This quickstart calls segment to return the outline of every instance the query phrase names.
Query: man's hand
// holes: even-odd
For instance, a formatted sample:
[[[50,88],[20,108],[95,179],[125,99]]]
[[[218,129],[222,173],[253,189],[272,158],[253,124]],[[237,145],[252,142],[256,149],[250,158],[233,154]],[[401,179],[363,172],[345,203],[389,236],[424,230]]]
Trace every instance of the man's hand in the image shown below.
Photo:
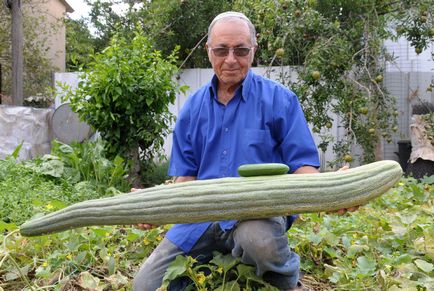
[[[158,227],[158,225],[154,225],[145,223],[138,223],[140,224],[136,224],[135,227],[142,230],[148,230]],[[129,191],[134,192],[140,190],[140,189],[135,188],[131,188],[131,190]]]

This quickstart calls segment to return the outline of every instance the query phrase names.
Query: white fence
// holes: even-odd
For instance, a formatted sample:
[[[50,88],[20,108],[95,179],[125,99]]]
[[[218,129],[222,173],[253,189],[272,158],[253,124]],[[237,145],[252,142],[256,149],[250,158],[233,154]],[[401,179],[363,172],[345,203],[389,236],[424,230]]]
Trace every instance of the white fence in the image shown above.
[[[409,129],[411,114],[411,104],[417,101],[417,97],[426,101],[433,102],[434,98],[434,93],[426,90],[434,76],[434,72],[403,72],[395,71],[384,73],[384,84],[387,90],[397,98],[397,105],[399,113],[398,131],[392,138],[392,143],[382,143],[381,150],[383,154],[383,159],[389,159],[398,160],[398,141],[409,139]],[[176,116],[190,94],[209,81],[213,74],[212,69],[187,69],[182,72],[179,81],[180,84],[189,86],[187,93],[178,96],[174,104],[170,106],[170,111]],[[286,67],[266,67],[252,68],[255,73],[266,76],[272,79],[278,79],[283,69],[292,78],[296,77],[295,72],[291,73],[290,68]],[[77,85],[77,74],[71,73],[56,73],[55,77],[56,81],[60,81],[68,84],[73,87]],[[333,126],[328,132],[338,138],[343,133],[339,126],[339,117],[333,116],[334,122]],[[326,152],[321,154],[322,165],[333,159],[333,154],[330,147]],[[166,139],[164,147],[166,154],[169,155],[172,147],[172,137],[170,134]],[[318,142],[319,138],[314,134],[315,141]],[[56,100],[57,105],[61,104]]]

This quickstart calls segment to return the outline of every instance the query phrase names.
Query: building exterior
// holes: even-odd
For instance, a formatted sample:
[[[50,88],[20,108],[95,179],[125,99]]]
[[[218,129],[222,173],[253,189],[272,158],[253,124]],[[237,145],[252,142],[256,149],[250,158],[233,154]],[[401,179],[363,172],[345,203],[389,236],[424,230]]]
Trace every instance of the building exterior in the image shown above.
[[[31,0],[29,1],[23,2],[22,6],[23,12],[23,16],[27,16],[32,17],[38,20],[37,25],[41,26],[39,31],[43,32],[38,37],[40,42],[42,40],[47,48],[46,55],[51,60],[52,64],[55,68],[56,72],[64,72],[65,68],[66,50],[65,51],[66,34],[63,19],[66,13],[71,13],[75,10],[64,0]]]

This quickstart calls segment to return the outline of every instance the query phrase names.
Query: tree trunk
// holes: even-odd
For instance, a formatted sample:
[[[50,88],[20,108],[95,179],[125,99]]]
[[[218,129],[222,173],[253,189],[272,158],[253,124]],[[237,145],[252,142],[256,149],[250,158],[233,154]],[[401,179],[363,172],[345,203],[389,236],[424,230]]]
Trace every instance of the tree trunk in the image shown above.
[[[142,188],[142,186],[140,174],[140,169],[139,148],[137,144],[137,147],[133,148],[130,150],[130,154],[132,162],[132,165],[130,173],[130,182],[134,188]]]
[[[23,105],[23,26],[22,21],[21,0],[10,0],[11,9],[12,13],[12,100],[13,104],[19,106]]]

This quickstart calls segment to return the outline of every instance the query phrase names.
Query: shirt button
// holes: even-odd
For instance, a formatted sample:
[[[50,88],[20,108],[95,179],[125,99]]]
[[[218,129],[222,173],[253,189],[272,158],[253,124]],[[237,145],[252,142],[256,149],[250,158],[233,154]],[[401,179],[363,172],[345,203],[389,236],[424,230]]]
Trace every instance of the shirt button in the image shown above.
[[[229,130],[227,127],[223,130],[226,132],[230,131]]]
[[[226,155],[227,153],[227,151],[225,149],[223,152],[223,155]]]

